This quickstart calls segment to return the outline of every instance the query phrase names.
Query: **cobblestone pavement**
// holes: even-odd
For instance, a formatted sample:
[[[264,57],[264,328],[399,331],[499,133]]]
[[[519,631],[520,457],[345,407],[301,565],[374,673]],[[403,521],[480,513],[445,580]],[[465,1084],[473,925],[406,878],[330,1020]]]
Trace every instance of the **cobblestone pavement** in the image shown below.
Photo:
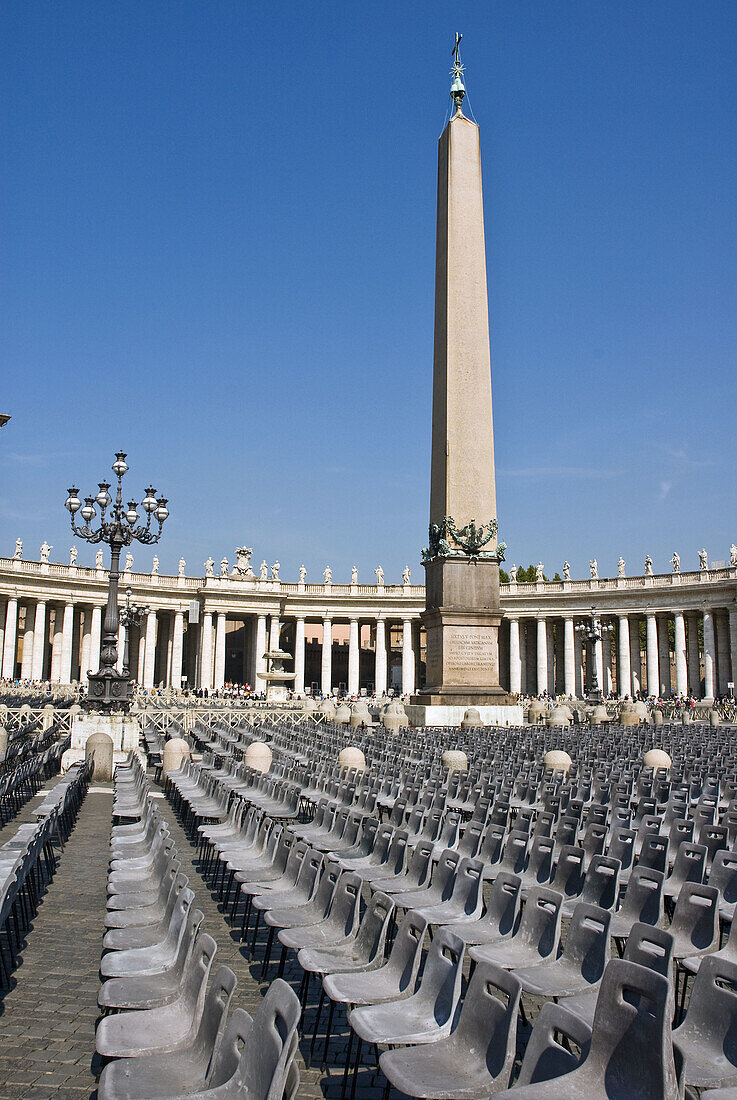
[[[99,962],[105,897],[112,800],[109,788],[90,787],[54,875],[23,943],[18,966],[12,975],[12,986],[0,1003],[0,1100],[61,1100],[68,1097],[86,1100],[95,1088],[92,1063],[99,982]],[[23,821],[33,820],[32,811],[42,796],[37,794],[2,831],[0,842],[4,842]],[[43,790],[54,784],[51,778]]]

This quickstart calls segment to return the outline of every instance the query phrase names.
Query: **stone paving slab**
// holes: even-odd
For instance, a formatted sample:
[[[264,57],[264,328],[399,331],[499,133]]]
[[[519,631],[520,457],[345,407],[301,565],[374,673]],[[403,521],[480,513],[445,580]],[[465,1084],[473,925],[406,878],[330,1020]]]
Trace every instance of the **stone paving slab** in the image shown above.
[[[95,1025],[98,1015],[99,966],[112,808],[112,793],[91,786],[81,807],[74,828],[22,946],[18,968],[13,972],[11,987],[0,1004],[0,1100],[62,1100],[68,1096],[86,1100],[96,1090],[92,1067]],[[33,807],[39,804],[37,795],[3,831],[12,830],[24,820],[33,820]]]

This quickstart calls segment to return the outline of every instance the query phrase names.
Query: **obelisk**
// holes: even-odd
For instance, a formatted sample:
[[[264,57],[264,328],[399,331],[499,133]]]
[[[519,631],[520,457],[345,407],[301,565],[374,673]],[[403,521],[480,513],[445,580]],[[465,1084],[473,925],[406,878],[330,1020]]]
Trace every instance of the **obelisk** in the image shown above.
[[[426,572],[426,686],[411,703],[433,707],[492,706],[513,702],[499,683],[498,631],[501,618],[499,591],[499,563],[503,558],[504,545],[497,542],[497,530],[488,307],[479,127],[461,111],[465,90],[457,36],[451,93],[456,110],[439,140],[436,257],[431,480],[429,547],[422,553]]]

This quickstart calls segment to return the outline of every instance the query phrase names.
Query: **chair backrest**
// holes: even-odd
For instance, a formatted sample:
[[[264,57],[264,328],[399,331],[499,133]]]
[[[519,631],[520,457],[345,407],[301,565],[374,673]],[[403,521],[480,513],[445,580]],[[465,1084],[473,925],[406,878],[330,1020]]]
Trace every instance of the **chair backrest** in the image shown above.
[[[507,837],[501,862],[504,869],[516,874],[520,874],[524,868],[529,840],[529,833],[514,828]]]
[[[662,871],[639,865],[633,868],[625,893],[620,912],[630,917],[636,917],[639,921],[651,925],[658,925],[663,915],[663,889],[665,877]]]
[[[497,823],[492,822],[487,827],[483,842],[478,856],[486,863],[492,864],[499,861],[506,833],[505,824]]]
[[[461,995],[463,963],[465,952],[465,945],[461,939],[444,926],[437,934],[432,942],[427,955],[419,989],[416,996],[432,1004],[432,1012],[437,1025],[441,1026],[453,1017]]]
[[[628,937],[623,957],[629,961],[648,967],[668,978],[670,977],[674,945],[673,936],[667,931],[638,922],[633,924]]]
[[[582,1069],[599,1075],[601,1081],[617,1081],[618,1096],[660,1097],[664,1100],[676,1100],[679,1093],[669,1018],[669,980],[653,970],[623,959],[609,961],[604,973],[595,1009],[590,1050]]]
[[[457,1027],[453,1034],[452,1040],[464,1057],[475,1057],[484,1064],[490,1076],[501,1086],[508,1084],[515,1058],[517,1034],[517,1018],[522,987],[519,979],[492,962],[479,961],[467,987]]]
[[[183,976],[180,995],[193,1019],[198,1023],[201,1015],[208,978],[217,949],[217,945],[213,938],[206,933],[200,933],[194,943]],[[199,924],[204,918],[204,914],[197,910],[191,911],[195,923]]]
[[[719,892],[715,888],[696,882],[686,882],[681,888],[674,911],[670,929],[676,941],[688,941],[693,948],[693,952],[684,952],[684,954],[694,953],[718,946],[719,940]]]
[[[498,930],[499,934],[505,936],[512,933],[517,924],[520,912],[522,882],[520,877],[505,871],[500,871],[493,883],[488,895],[483,921]]]
[[[609,959],[609,930],[611,915],[609,911],[599,907],[581,902],[576,905],[570,924],[563,953],[563,957],[577,966],[585,980],[592,984],[599,980]]]
[[[421,962],[423,945],[429,922],[418,912],[410,910],[405,915],[399,927],[386,965],[396,976],[398,992],[403,993],[406,989],[414,987]]]
[[[615,829],[613,833],[611,842],[607,850],[607,854],[611,857],[619,860],[623,870],[630,868],[632,864],[634,855],[636,836],[636,831],[629,828],[620,827]]]
[[[533,837],[529,852],[526,870],[527,877],[534,877],[538,883],[543,884],[548,882],[552,873],[552,864],[556,841],[548,835],[542,834]]]
[[[355,953],[367,962],[373,961],[377,956],[382,955],[391,918],[395,910],[395,902],[385,893],[378,891],[373,894],[361,920],[355,942]]]
[[[725,1056],[734,1065],[737,1058],[737,1045],[734,1037],[737,1026],[737,964],[725,958],[707,954],[702,961],[693,983],[689,1004],[684,1023],[674,1033],[674,1038],[677,1043],[680,1030],[698,1037],[708,1055],[711,1049],[721,1058]]]
[[[654,833],[649,833],[644,837],[638,860],[637,866],[650,868],[665,872],[667,863],[668,843],[668,838]]]
[[[407,878],[418,887],[425,885],[431,875],[433,846],[432,842],[426,841],[420,841],[415,848],[407,868]]]
[[[588,1055],[591,1038],[591,1029],[580,1017],[566,1009],[563,1005],[547,1002],[542,1007],[534,1023],[516,1083],[516,1087],[554,1079],[563,1075],[578,1067]]]
[[[196,1059],[200,1064],[213,1065],[224,1030],[225,1022],[233,993],[237,984],[237,977],[228,966],[219,966],[210,983],[206,996],[197,1034],[192,1047]]]
[[[447,899],[453,891],[458,868],[461,858],[459,853],[451,849],[447,849],[442,852],[432,879],[432,889],[443,900]]]
[[[337,929],[342,936],[348,936],[355,932],[358,926],[362,880],[357,874],[350,872],[343,872],[336,885],[331,899],[329,911],[326,919]]]
[[[585,854],[582,848],[571,845],[564,845],[560,850],[555,876],[552,885],[553,889],[563,894],[565,899],[579,896],[583,888],[584,880],[584,868]]]
[[[250,1100],[281,1100],[284,1090],[291,1060],[296,1052],[296,1046],[293,1041],[301,1012],[299,999],[289,985],[281,979],[275,979],[271,984],[253,1019],[240,1009],[232,1014],[221,1044],[222,1055],[211,1076],[210,1088],[231,1084],[232,1095],[248,1095]]]
[[[523,942],[538,945],[540,955],[545,958],[555,951],[560,938],[562,895],[558,892],[545,887],[534,887],[529,892],[528,898],[523,910],[520,925],[517,934]]]
[[[708,884],[720,890],[721,901],[731,905],[737,902],[737,853],[725,850],[719,850],[714,856],[708,880]]]
[[[583,901],[590,903],[605,909],[612,909],[617,902],[620,866],[619,860],[613,858],[607,855],[596,855],[592,859],[587,872],[581,897]]]

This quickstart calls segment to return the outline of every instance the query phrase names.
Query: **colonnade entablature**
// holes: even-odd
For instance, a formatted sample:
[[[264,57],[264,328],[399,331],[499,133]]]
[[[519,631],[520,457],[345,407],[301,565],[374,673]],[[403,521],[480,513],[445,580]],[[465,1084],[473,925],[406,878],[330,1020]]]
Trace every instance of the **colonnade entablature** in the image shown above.
[[[219,690],[225,682],[248,683],[258,691],[266,650],[284,644],[293,655],[296,691],[413,692],[424,677],[424,586],[411,584],[406,569],[403,584],[350,584],[287,582],[277,577],[225,575],[185,576],[183,560],[177,576],[122,570],[120,578],[121,601],[128,587],[135,602],[150,609],[139,630],[130,636],[131,673],[142,684]],[[505,684],[512,692],[582,695],[586,660],[595,659],[603,687],[622,696],[646,692],[651,695],[692,694],[701,699],[730,693],[737,678],[737,565],[688,572],[502,584],[501,593],[500,667]],[[0,557],[0,649],[3,677],[66,682],[82,679],[97,660],[108,579],[105,568]],[[608,642],[590,657],[583,653],[575,623],[588,617],[592,610],[615,625]]]

